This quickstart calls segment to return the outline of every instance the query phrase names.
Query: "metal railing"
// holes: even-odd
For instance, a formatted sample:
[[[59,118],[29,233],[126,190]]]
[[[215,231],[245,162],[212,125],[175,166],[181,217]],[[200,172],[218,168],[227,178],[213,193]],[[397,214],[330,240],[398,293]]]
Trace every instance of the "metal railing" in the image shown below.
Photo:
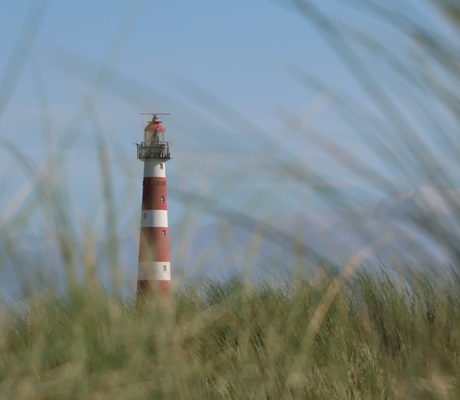
[[[137,149],[137,157],[142,160],[146,159],[155,158],[167,160],[171,159],[169,147],[169,142],[163,141],[156,141],[154,142],[146,142],[136,143]]]

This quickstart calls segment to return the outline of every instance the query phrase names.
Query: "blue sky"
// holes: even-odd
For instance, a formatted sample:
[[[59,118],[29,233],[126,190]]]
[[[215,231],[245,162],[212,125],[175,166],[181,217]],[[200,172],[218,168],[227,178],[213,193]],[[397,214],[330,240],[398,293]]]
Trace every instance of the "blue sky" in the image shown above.
[[[319,172],[331,181],[332,186],[349,193],[357,205],[376,200],[381,193],[341,167],[333,155],[324,154],[312,145],[308,131],[316,132],[352,150],[359,161],[377,169],[384,164],[332,111],[334,100],[343,93],[375,111],[375,106],[314,27],[294,9],[282,2],[264,0],[220,2],[214,0],[184,1],[83,1],[70,2],[46,1],[8,2],[2,6],[0,21],[4,34],[0,36],[0,48],[5,57],[0,57],[1,87],[12,89],[0,116],[0,135],[18,149],[39,168],[49,155],[59,158],[59,177],[70,185],[70,200],[75,218],[93,222],[103,218],[100,191],[100,163],[95,136],[104,138],[110,162],[116,205],[123,227],[135,227],[140,206],[142,163],[136,159],[134,142],[141,140],[144,121],[139,112],[171,112],[164,120],[172,146],[173,161],[168,163],[168,184],[216,201],[260,218],[287,213],[330,207],[314,195],[306,179]],[[350,29],[370,32],[384,41],[397,56],[407,53],[409,46],[389,25],[357,8],[345,6],[335,1],[319,2],[324,11]],[[24,172],[10,150],[1,149],[3,195],[0,204],[10,204],[15,195],[31,181],[30,172]],[[200,214],[199,219],[206,223],[206,211],[170,193],[170,218],[173,224],[192,211]],[[371,51],[359,54],[373,74],[397,86],[387,65]],[[299,82],[294,71],[302,71],[316,77],[323,85],[315,90]],[[278,160],[294,161],[303,178],[297,181],[281,167]],[[437,22],[428,7],[416,7],[419,21]],[[404,2],[398,11],[413,10],[413,2]],[[404,104],[403,96],[396,101]]]

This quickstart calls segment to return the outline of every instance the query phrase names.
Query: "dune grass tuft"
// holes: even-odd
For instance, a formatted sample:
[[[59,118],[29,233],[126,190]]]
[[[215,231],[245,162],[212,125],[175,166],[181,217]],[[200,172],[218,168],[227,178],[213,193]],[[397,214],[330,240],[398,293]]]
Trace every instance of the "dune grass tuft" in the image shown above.
[[[413,276],[410,280],[394,282],[383,271],[378,276],[369,272],[359,272],[334,299],[312,341],[304,341],[315,311],[334,276],[327,272],[313,282],[304,278],[277,288],[272,284],[251,285],[236,278],[221,283],[209,282],[201,286],[191,283],[174,293],[171,299],[151,298],[140,309],[131,301],[122,302],[102,290],[89,292],[81,286],[70,296],[49,294],[27,301],[22,310],[14,308],[4,309],[0,341],[0,393],[17,399],[38,398],[210,398],[296,398],[300,399],[367,398],[459,398],[460,384],[458,378],[460,339],[460,280],[431,279],[423,275]]]

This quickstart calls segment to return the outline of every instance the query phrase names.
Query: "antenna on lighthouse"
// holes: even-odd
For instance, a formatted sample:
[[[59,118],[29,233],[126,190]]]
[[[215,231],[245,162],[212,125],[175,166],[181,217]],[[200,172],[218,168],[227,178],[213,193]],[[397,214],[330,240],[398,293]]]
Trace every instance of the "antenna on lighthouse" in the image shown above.
[[[171,115],[168,113],[140,113],[140,115],[151,115],[153,118],[152,119],[157,117],[159,115]]]

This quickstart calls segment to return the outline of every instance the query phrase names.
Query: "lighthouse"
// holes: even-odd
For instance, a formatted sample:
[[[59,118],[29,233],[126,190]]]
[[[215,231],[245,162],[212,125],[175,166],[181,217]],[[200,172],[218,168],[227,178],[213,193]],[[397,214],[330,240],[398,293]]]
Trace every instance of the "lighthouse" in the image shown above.
[[[166,139],[165,127],[157,116],[166,114],[149,114],[153,116],[144,129],[144,141],[137,144],[137,156],[144,164],[141,218],[138,264],[137,293],[138,298],[153,292],[168,296],[171,279],[170,251],[169,242],[166,173],[166,163],[170,158],[169,143]]]

